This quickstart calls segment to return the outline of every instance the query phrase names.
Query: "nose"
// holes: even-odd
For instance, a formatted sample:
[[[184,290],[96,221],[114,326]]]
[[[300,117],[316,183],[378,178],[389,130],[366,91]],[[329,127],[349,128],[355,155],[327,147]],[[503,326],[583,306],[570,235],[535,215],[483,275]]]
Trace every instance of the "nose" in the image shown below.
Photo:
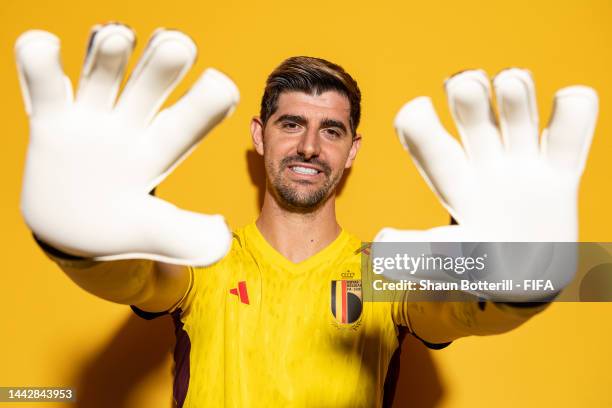
[[[307,160],[313,157],[319,156],[321,149],[319,137],[317,129],[309,129],[303,133],[300,139],[299,143],[297,147],[297,153],[302,156]]]

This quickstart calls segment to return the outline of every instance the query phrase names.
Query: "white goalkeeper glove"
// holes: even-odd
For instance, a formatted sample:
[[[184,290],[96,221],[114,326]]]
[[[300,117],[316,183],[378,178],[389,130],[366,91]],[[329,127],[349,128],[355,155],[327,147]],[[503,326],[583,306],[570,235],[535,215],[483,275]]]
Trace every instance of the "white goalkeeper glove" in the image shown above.
[[[551,119],[540,140],[538,136],[538,115],[532,78],[527,70],[511,69],[500,72],[493,80],[499,113],[499,125],[491,105],[489,78],[482,70],[463,71],[446,81],[446,90],[451,111],[462,141],[463,147],[442,127],[429,98],[419,97],[406,104],[396,116],[395,125],[402,145],[408,150],[420,172],[441,202],[458,224],[424,231],[403,231],[387,228],[380,231],[374,241],[383,242],[574,242],[578,237],[577,193],[595,126],[598,108],[597,94],[593,89],[583,86],[573,86],[557,91]],[[499,270],[487,278],[552,279],[556,287],[561,288],[571,281],[574,271],[571,267],[545,273],[536,266],[520,271]],[[503,294],[504,298],[529,299],[529,293],[518,290],[512,293]],[[392,278],[430,278],[425,273],[421,275],[396,275]],[[477,293],[486,297],[496,297],[498,293]]]
[[[116,23],[93,28],[78,89],[74,98],[69,79],[64,74],[61,66],[59,40],[52,34],[42,31],[27,31],[17,41],[15,48],[20,81],[30,124],[30,137],[23,181],[21,209],[27,224],[38,238],[67,253],[102,260],[141,258],[177,264],[206,265],[221,259],[231,246],[231,235],[222,216],[199,214],[183,210],[149,194],[195,147],[205,134],[231,113],[239,98],[238,89],[228,77],[213,69],[206,70],[190,91],[171,107],[158,112],[165,99],[190,68],[196,57],[196,46],[187,36],[177,31],[159,30],[153,35],[119,98],[118,91],[136,38],[130,29]]]

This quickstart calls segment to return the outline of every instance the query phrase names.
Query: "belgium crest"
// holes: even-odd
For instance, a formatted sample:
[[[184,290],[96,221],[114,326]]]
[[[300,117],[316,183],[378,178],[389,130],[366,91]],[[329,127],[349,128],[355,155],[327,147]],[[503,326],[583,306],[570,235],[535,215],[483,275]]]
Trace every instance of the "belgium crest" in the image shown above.
[[[361,280],[331,280],[331,310],[338,323],[345,324],[350,324],[356,322],[359,318],[362,312],[363,307],[362,302],[362,287]]]

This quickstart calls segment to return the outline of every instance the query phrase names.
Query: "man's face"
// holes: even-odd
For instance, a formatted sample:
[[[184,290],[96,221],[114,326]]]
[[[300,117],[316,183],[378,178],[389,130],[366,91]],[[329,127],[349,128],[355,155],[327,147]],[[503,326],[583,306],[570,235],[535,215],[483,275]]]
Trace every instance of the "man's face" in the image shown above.
[[[264,128],[260,120],[256,118],[252,121],[251,129],[256,150],[264,156],[268,185],[274,195],[286,206],[293,209],[305,211],[315,208],[333,194],[345,169],[351,166],[360,144],[360,136],[354,138],[349,126],[350,104],[347,97],[335,91],[328,91],[318,95],[312,95],[301,92],[283,92],[278,98],[278,108],[274,114],[270,116]]]

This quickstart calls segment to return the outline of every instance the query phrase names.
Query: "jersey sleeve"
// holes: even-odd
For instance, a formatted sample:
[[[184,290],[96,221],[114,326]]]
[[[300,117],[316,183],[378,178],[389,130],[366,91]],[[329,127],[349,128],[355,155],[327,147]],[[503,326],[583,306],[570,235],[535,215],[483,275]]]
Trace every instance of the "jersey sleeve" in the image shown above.
[[[179,301],[173,306],[169,309],[168,313],[173,313],[177,311],[181,312],[188,309],[191,305],[196,293],[195,274],[194,267],[188,267],[189,271],[189,283],[188,287],[186,291]]]
[[[431,343],[421,338],[414,330],[410,318],[410,310],[419,307],[432,307],[432,302],[411,302],[408,298],[409,291],[395,291],[396,295],[391,302],[391,314],[394,324],[401,327],[405,327],[409,333],[422,342],[428,349],[439,350],[448,346],[453,342],[439,343]]]
[[[118,270],[123,274],[134,277],[135,279],[148,273],[153,265],[153,261],[138,259],[97,262],[91,259],[76,256],[65,253],[45,243],[34,236],[36,242],[49,258],[53,261],[78,285],[87,290],[87,285],[79,281],[79,277],[94,273],[102,277]],[[151,312],[145,311],[133,305],[130,305],[131,310],[139,317],[147,320],[151,320],[174,312],[189,305],[194,295],[194,275],[193,268],[189,267],[189,273],[190,281],[187,289],[179,301],[166,311],[156,312]],[[89,280],[83,279],[84,283]]]
[[[129,306],[137,316],[146,320],[151,320],[168,314],[172,315],[176,314],[181,315],[191,304],[195,295],[194,270],[192,267],[188,267],[189,271],[189,284],[187,289],[179,301],[166,311],[156,312],[152,312],[144,311],[133,305]]]

